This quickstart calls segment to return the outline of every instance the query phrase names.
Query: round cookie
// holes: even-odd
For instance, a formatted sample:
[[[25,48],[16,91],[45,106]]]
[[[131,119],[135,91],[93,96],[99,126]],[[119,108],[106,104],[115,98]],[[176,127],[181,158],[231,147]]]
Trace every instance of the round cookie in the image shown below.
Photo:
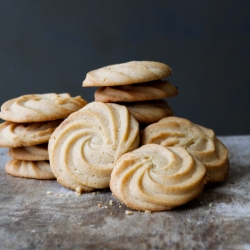
[[[29,122],[35,122],[48,121],[67,118],[66,117],[70,114],[80,109],[88,103],[79,96],[73,97],[66,93],[60,94],[48,93],[50,94],[37,94],[20,96],[20,97],[12,99],[4,103],[1,107],[0,118],[4,120],[9,121],[20,123]]]
[[[201,126],[194,124],[186,119],[182,118],[174,117],[167,117],[160,120],[159,122],[152,124],[145,128],[141,136],[141,145],[154,143],[159,144],[166,147],[173,146],[180,146],[186,148],[188,152],[202,162],[205,166],[207,171],[207,175],[209,179],[208,182],[210,184],[224,181],[227,176],[229,169],[228,150],[219,139],[215,136],[214,132],[210,129],[205,128]]]
[[[95,101],[106,102],[129,102],[142,101],[155,100],[165,98],[172,97],[178,94],[178,89],[171,84],[167,81],[161,81],[156,81],[131,85],[120,86],[102,87],[96,90],[95,95]]]
[[[108,86],[129,85],[131,84],[151,81],[162,79],[168,77],[171,73],[171,68],[167,65],[162,63],[150,61],[130,61],[130,62],[119,64],[112,65],[101,68],[88,72],[84,81],[83,82],[83,87],[96,86]]]
[[[13,159],[8,162],[7,163],[5,167],[5,171],[9,174],[13,176],[25,178],[41,179],[46,180],[55,179],[55,177],[51,170],[50,165],[48,162],[44,161],[23,161],[15,159]]]
[[[206,180],[206,170],[203,164],[194,158],[182,147],[178,147],[166,148],[156,144],[147,144],[129,153],[123,155],[118,161],[111,174],[110,188],[113,194],[129,208],[141,211],[159,211],[170,210],[176,207],[184,204],[197,197],[202,193]]]
[[[0,147],[7,147],[7,148],[27,146],[31,146],[48,142],[50,137],[53,132],[59,125],[62,121],[63,120],[58,120],[54,121],[43,122],[27,123],[21,123],[5,122],[1,124],[0,125]]]
[[[91,102],[82,109],[70,115],[53,133],[49,142],[49,157],[52,170],[56,177],[58,182],[64,186],[75,190],[80,187],[85,191],[89,191],[98,188],[105,188],[109,187],[110,175],[115,164],[121,155],[138,147],[139,141],[139,127],[138,123],[135,119],[128,111],[126,107],[118,104],[108,104],[97,102]]]
[[[166,101],[162,100],[156,100],[154,101],[137,102],[133,103],[122,103],[122,105],[125,105],[128,109],[129,111],[141,125],[141,123],[146,123],[146,124],[158,122],[161,119],[165,117],[171,116],[173,115],[173,111]]]
[[[27,161],[38,161],[49,160],[48,149],[48,144],[41,144],[37,145],[24,147],[10,148],[8,152],[8,155],[13,158],[20,160]]]

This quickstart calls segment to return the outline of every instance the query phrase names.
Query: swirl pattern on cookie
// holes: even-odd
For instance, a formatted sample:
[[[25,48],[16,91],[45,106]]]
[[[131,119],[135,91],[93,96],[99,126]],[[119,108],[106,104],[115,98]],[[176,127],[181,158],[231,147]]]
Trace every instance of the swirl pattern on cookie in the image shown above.
[[[195,157],[202,162],[205,166],[207,170],[207,175],[209,178],[209,184],[213,183],[220,182],[224,181],[227,176],[229,169],[228,153],[228,149],[224,145],[214,134],[213,130],[197,125],[183,118],[175,117],[167,117],[162,119],[158,122],[150,125],[144,129],[141,139],[141,144],[155,143],[166,147],[173,146],[178,146],[185,147],[191,155]]]
[[[167,65],[162,63],[149,61],[132,61],[125,63],[112,65],[101,68],[88,72],[84,81],[83,82],[83,87],[94,86],[110,86],[127,85],[137,83],[152,81],[162,79],[168,77],[171,73],[171,68]]]
[[[53,120],[62,119],[66,118],[67,116],[85,106],[88,103],[79,96],[73,97],[66,93],[62,94],[48,93],[50,94],[41,94],[25,95],[8,101],[4,103],[1,107],[0,118],[9,121],[21,123],[26,122],[37,122]]]
[[[178,89],[172,85],[169,81],[162,81],[158,80],[160,81],[156,81],[145,83],[137,84],[121,86],[102,87],[96,90],[95,95],[95,101],[106,102],[129,102],[142,101],[155,100],[165,98],[172,97],[178,94]]]
[[[206,180],[205,174],[206,170],[203,164],[194,158],[182,147],[176,147],[166,148],[162,146],[154,144],[148,144],[122,156],[117,162],[111,175],[110,188],[113,194],[120,200],[126,204],[129,208],[142,211],[159,211],[170,210],[176,207],[184,204],[200,195],[203,190]]]
[[[95,188],[105,188],[109,186],[111,172],[118,158],[125,153],[138,147],[139,141],[139,127],[138,123],[132,115],[131,116],[126,107],[118,104],[106,104],[98,102],[91,102],[82,109],[69,116],[53,133],[49,142],[49,156],[52,170],[56,177],[58,182],[67,187],[73,189],[80,187],[85,191],[93,190]]]
[[[62,121],[63,120],[58,120],[54,121],[45,122],[25,123],[21,123],[5,122],[1,124],[0,125],[0,147],[14,147],[31,146],[48,142],[51,135],[54,131],[59,125]]]
[[[5,167],[5,171],[9,174],[17,177],[28,178],[48,180],[51,179],[55,179],[55,177],[51,170],[50,165],[48,162],[44,161],[25,161],[14,159],[13,159],[8,162],[7,163]]]

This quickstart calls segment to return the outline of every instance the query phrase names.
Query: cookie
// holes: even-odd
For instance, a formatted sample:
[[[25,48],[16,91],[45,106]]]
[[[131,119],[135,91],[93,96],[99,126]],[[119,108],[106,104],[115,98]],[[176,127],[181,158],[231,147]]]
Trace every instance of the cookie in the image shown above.
[[[66,93],[60,94],[48,93],[50,94],[37,94],[20,96],[20,97],[12,99],[4,103],[1,107],[0,118],[4,120],[9,121],[20,123],[29,122],[37,122],[54,120],[67,118],[66,117],[70,114],[76,111],[85,106],[88,103],[79,96],[73,97]]]
[[[24,147],[10,148],[8,152],[8,155],[13,158],[20,160],[27,161],[36,161],[49,160],[48,149],[48,144],[39,144],[41,145],[37,145]]]
[[[40,179],[46,180],[55,179],[55,177],[51,170],[50,165],[48,162],[44,161],[23,161],[15,159],[13,159],[8,162],[7,163],[5,167],[5,171],[9,174],[13,176],[25,178]]]
[[[58,182],[64,186],[72,189],[81,188],[85,191],[92,190],[96,188],[106,188],[109,186],[110,176],[114,165],[121,155],[138,147],[139,141],[139,127],[138,123],[135,119],[128,111],[126,107],[118,104],[107,104],[93,101],[80,110],[70,115],[53,133],[49,142],[49,157],[52,170],[56,177]]]
[[[157,100],[153,101],[144,102],[126,103],[121,103],[127,107],[129,111],[141,125],[141,123],[146,123],[146,124],[150,123],[154,123],[165,117],[171,116],[173,115],[173,111],[166,101],[162,100]]]
[[[131,84],[151,81],[162,79],[168,77],[171,73],[171,68],[167,65],[162,63],[149,61],[132,61],[125,63],[112,65],[101,68],[91,71],[87,74],[85,79],[83,82],[83,87],[96,86],[108,86],[129,85]]]
[[[138,84],[121,86],[107,87],[102,87],[96,90],[95,94],[95,101],[106,102],[129,102],[142,101],[155,100],[174,96],[178,94],[178,89],[171,84],[167,81],[154,81],[152,82]]]
[[[194,124],[186,119],[182,118],[174,117],[167,117],[162,119],[158,122],[150,125],[145,128],[141,136],[141,145],[154,143],[159,144],[166,147],[173,146],[180,146],[186,148],[188,152],[202,162],[205,166],[207,170],[207,175],[209,179],[208,183],[210,184],[224,181],[227,176],[229,169],[228,150],[221,141],[217,138],[212,130],[198,125]]]
[[[55,121],[42,122],[28,123],[21,123],[5,122],[1,124],[0,125],[0,147],[5,147],[9,148],[14,147],[31,146],[48,142],[51,135],[56,128],[63,121],[61,120],[57,120]]]
[[[180,147],[165,148],[165,147],[155,144],[147,144],[129,153],[123,155],[118,161],[111,174],[110,188],[113,194],[129,208],[141,211],[159,211],[170,210],[178,206],[185,204],[198,196],[202,193],[206,180],[206,170],[203,164],[199,161],[191,156],[184,148]]]

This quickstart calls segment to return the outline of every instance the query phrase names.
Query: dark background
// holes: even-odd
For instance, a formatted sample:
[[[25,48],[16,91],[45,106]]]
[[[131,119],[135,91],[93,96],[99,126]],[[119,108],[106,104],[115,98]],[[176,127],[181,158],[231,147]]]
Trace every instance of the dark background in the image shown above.
[[[89,102],[94,100],[93,95],[96,88],[83,88],[82,83],[88,71],[105,66],[135,60],[149,60],[162,62],[169,65],[173,70],[173,74],[169,79],[171,83],[179,88],[179,95],[168,100],[176,115],[187,118],[193,122],[213,129],[217,135],[250,134],[250,97],[249,93],[250,63],[250,1],[211,0],[205,1],[196,0],[192,1],[159,1],[83,0],[54,1],[14,0],[0,0],[0,104],[9,99],[28,94],[56,92],[57,93],[67,92],[73,95],[80,95]]]

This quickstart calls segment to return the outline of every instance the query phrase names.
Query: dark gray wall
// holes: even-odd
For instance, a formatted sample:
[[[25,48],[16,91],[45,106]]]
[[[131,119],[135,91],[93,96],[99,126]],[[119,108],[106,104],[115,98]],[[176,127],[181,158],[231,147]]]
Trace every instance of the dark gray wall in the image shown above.
[[[88,71],[104,66],[134,60],[150,60],[159,61],[167,64],[174,70],[170,79],[172,84],[179,87],[179,95],[169,100],[176,116],[185,117],[196,123],[214,129],[217,135],[240,134],[250,134],[250,98],[249,94],[250,64],[250,1],[214,1],[173,1],[160,0],[156,1],[137,0],[133,1],[109,0],[78,1],[72,0],[67,1],[0,0],[0,104],[11,98],[30,93],[68,92],[74,95],[80,95],[88,101],[93,101],[94,88],[82,88],[82,83]]]

